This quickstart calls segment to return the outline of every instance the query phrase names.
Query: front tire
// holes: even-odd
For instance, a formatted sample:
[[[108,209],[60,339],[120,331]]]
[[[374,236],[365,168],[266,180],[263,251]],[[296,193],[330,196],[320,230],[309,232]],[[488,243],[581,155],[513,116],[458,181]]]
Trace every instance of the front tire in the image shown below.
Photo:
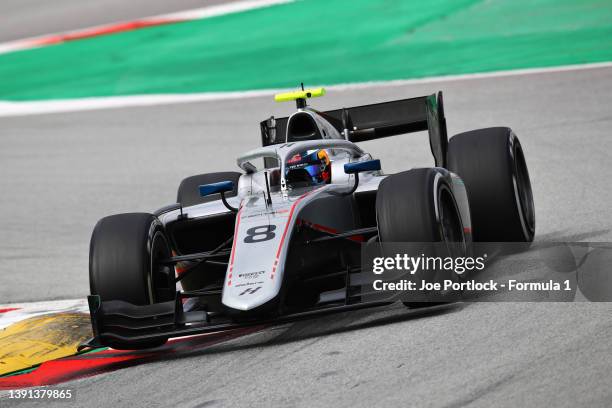
[[[450,176],[439,169],[427,168],[419,168],[391,175],[386,178],[380,183],[376,199],[376,210],[380,242],[465,242],[461,220],[452,189]]]
[[[380,183],[376,201],[376,209],[379,238],[381,242],[438,243],[447,245],[426,246],[427,255],[442,256],[464,256],[467,252],[467,245],[460,213],[453,193],[451,176],[444,169],[422,168],[407,171],[389,176]],[[437,271],[437,280],[448,278],[459,282],[459,276],[453,271],[449,274],[445,271]],[[446,301],[456,297],[458,293],[436,293],[431,296],[437,300]],[[413,308],[432,305],[432,302],[402,302],[407,306]],[[437,253],[443,247],[444,254]]]
[[[160,265],[159,260],[171,257],[170,245],[161,223],[154,215],[145,213],[129,213],[109,216],[101,219],[95,226],[90,243],[89,276],[91,294],[99,295],[102,301],[120,300],[137,305],[145,305],[174,299],[176,290],[174,270],[171,266]],[[131,343],[114,343],[108,345],[117,349],[139,349],[159,346],[165,343],[166,339],[153,342]]]

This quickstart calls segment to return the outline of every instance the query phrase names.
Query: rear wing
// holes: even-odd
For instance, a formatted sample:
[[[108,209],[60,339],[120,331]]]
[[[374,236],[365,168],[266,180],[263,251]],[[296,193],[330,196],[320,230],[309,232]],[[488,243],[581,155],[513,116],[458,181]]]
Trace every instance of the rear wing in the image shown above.
[[[359,142],[420,131],[428,131],[431,150],[437,167],[446,167],[446,155],[448,140],[444,113],[442,91],[432,95],[375,104],[318,112],[351,142]],[[287,117],[279,118],[272,117],[261,123],[262,142],[263,146],[286,143]]]

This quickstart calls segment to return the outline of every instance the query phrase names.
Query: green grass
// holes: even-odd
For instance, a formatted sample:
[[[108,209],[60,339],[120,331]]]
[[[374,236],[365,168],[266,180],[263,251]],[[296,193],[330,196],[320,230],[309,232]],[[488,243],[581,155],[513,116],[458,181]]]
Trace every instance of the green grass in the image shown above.
[[[390,0],[304,0],[293,3],[208,19],[145,29],[8,54],[0,56],[0,100],[29,100],[157,93],[182,93],[295,87],[301,82],[312,85],[399,79],[606,61],[612,60],[612,1],[590,0],[438,0],[420,1]]]

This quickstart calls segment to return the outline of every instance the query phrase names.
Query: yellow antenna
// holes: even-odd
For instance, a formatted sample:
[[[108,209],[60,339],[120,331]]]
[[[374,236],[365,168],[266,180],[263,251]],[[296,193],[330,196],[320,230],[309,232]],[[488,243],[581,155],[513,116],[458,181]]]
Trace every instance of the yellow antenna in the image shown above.
[[[302,90],[276,94],[274,98],[276,102],[284,102],[291,101],[295,100],[299,109],[305,106],[305,100],[308,98],[324,96],[326,92],[324,88],[303,89],[303,84],[302,86]]]

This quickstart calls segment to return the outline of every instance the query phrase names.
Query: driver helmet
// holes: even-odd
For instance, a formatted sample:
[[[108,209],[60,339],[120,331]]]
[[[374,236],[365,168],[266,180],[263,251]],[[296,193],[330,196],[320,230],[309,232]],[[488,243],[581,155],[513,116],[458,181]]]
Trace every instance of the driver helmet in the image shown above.
[[[329,184],[331,181],[331,161],[328,152],[324,149],[318,149],[313,151],[309,151],[295,155],[288,160],[286,164],[286,178],[288,182],[295,181],[308,181],[313,184]]]

